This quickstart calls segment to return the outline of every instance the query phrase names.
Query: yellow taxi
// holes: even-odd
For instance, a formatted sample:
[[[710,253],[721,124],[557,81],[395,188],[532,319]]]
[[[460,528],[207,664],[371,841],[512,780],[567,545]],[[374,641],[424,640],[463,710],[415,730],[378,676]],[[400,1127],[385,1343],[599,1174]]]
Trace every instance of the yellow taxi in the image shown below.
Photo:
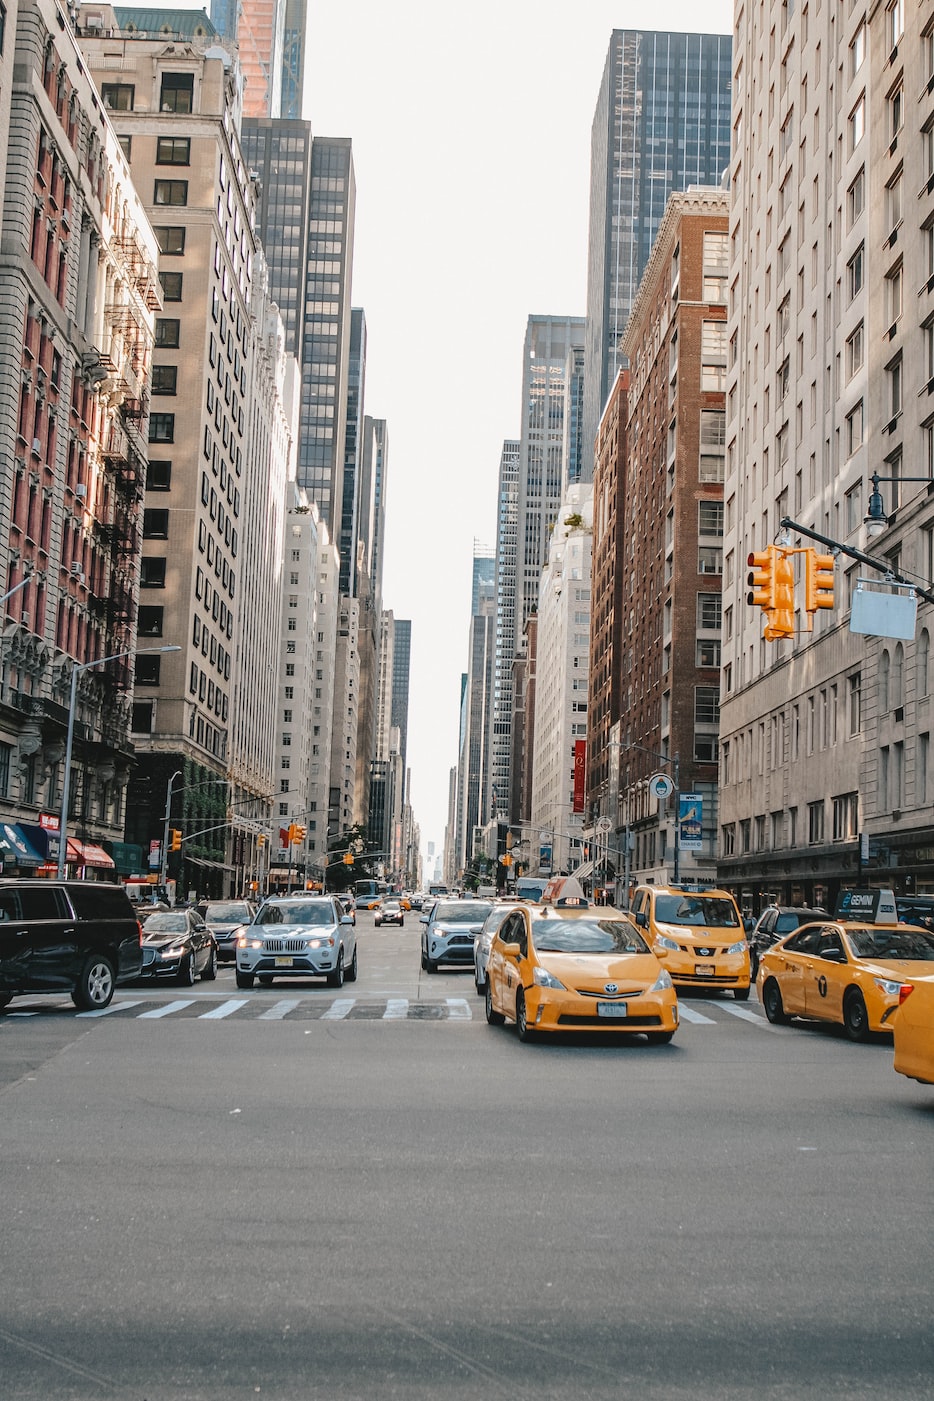
[[[763,953],[757,978],[758,993],[770,1023],[784,1024],[793,1017],[841,1024],[850,1040],[863,1041],[875,1032],[890,1032],[904,992],[916,979],[934,973],[934,935],[921,928],[896,923],[894,897],[885,890],[865,893],[867,900],[851,900],[864,892],[844,892],[834,920],[804,924]]]
[[[899,1010],[892,1020],[894,1043],[894,1068],[898,1073],[926,1084],[934,1084],[934,974],[915,979],[902,987]]]
[[[587,1031],[644,1033],[650,1042],[669,1043],[678,1026],[678,1004],[672,981],[629,916],[613,908],[592,906],[583,896],[566,895],[549,905],[516,905],[495,934],[490,947],[485,995],[487,1021],[492,1026],[514,1021],[520,1041],[533,1040],[536,1034]]]
[[[728,891],[684,885],[641,885],[636,887],[630,906],[635,921],[645,934],[650,947],[669,973],[676,987],[704,990],[728,989],[736,1000],[747,1000],[750,994],[750,962],[745,928],[734,898]]]

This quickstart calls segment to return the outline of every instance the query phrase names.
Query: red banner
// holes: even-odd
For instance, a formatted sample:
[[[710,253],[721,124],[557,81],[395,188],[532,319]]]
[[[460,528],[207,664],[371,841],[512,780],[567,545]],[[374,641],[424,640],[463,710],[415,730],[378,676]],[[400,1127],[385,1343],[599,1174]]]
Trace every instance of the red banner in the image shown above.
[[[573,813],[584,813],[585,807],[586,740],[576,740],[574,749]]]

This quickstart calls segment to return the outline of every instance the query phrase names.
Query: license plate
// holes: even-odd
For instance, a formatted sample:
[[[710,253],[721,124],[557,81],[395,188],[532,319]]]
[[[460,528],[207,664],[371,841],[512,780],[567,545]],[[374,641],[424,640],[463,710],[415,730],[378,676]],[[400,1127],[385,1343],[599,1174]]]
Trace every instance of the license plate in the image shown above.
[[[597,1013],[599,1017],[624,1019],[628,1016],[627,1003],[597,1003]]]
[[[699,977],[713,977],[715,974],[715,964],[695,964],[695,975]]]
[[[292,957],[284,956],[277,956],[275,959],[275,966],[280,967],[293,967],[293,961]]]

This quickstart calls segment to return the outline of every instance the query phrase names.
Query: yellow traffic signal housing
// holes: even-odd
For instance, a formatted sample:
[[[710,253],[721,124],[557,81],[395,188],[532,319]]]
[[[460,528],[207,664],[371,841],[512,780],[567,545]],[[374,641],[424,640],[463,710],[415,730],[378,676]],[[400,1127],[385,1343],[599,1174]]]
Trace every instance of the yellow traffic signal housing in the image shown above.
[[[763,633],[764,640],[769,641],[793,638],[795,633],[794,569],[790,556],[776,547],[770,547],[775,551],[774,568],[773,605],[768,611],[768,621]]]
[[[257,841],[256,843],[259,848],[265,847],[267,840],[266,836],[262,834],[257,836]]]
[[[835,557],[831,554],[821,554],[809,547],[805,556],[805,609],[808,615],[808,627],[810,631],[813,621],[813,614],[820,609],[832,609],[834,605],[834,573]]]
[[[296,845],[300,844],[304,841],[306,834],[306,830],[305,826],[298,824],[291,824],[289,830],[291,842]]]
[[[352,852],[348,851],[344,855],[342,859],[344,864],[350,866],[354,864],[354,857]]]
[[[748,572],[747,577],[748,592],[747,600],[748,606],[759,607],[768,612],[775,607],[775,568],[777,555],[776,546],[770,546],[763,552],[750,552],[747,557]]]
[[[170,829],[169,851],[173,852],[180,851],[182,844],[182,832],[178,829]]]

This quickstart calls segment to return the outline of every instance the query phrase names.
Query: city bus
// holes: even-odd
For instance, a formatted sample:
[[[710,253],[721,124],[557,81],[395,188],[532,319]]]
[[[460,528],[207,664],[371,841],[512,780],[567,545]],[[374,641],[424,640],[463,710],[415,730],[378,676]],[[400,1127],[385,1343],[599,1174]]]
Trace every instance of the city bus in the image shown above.
[[[389,886],[387,882],[374,879],[359,879],[354,882],[354,896],[357,904],[364,904],[370,900],[381,898],[389,893]]]

